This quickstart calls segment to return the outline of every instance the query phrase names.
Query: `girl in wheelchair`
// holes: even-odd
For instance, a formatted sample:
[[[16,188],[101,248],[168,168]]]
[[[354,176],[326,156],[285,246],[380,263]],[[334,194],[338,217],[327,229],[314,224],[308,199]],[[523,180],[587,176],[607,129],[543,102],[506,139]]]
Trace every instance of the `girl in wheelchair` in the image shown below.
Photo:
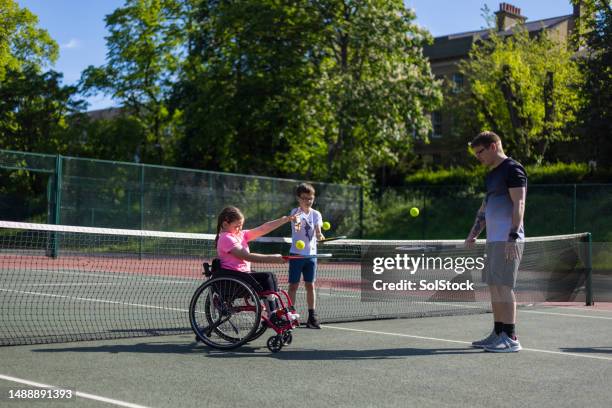
[[[288,262],[279,254],[266,255],[249,252],[249,242],[269,233],[282,225],[295,220],[296,216],[286,216],[270,221],[250,230],[243,230],[244,216],[238,208],[230,206],[223,209],[219,215],[217,222],[217,235],[215,239],[220,266],[222,272],[231,272],[247,273],[256,280],[262,290],[262,297],[266,297],[267,309],[267,318],[276,326],[283,325],[282,318],[286,316],[292,320],[297,320],[299,315],[291,311],[284,313],[276,313],[279,306],[275,295],[278,291],[278,286],[275,275],[270,272],[251,272],[251,262],[276,263]]]

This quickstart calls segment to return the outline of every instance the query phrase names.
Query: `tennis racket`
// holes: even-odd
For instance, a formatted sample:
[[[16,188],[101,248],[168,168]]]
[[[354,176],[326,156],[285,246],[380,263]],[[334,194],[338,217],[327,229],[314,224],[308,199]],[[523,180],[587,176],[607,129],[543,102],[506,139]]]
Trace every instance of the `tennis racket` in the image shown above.
[[[286,260],[297,259],[314,259],[329,258],[333,257],[331,253],[327,253],[325,254],[305,255],[294,255],[282,256],[282,258]]]
[[[321,244],[325,243],[337,240],[345,239],[348,237],[343,235],[341,236],[339,236],[327,238],[320,240],[316,241]]]

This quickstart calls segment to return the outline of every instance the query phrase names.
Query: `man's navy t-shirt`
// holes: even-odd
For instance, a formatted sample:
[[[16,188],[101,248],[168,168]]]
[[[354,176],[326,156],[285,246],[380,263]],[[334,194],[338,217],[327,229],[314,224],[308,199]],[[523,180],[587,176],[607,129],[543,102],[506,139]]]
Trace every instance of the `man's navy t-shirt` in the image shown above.
[[[486,228],[487,242],[507,241],[512,225],[512,218],[513,204],[508,189],[519,187],[527,187],[527,175],[522,165],[511,158],[507,158],[487,174],[485,181],[486,187]],[[522,224],[518,229],[519,239],[524,239],[524,229]]]

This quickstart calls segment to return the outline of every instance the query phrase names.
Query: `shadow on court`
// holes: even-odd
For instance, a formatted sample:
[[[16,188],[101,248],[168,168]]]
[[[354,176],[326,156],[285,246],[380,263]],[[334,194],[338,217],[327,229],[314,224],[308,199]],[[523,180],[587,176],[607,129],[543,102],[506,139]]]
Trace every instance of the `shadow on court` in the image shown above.
[[[589,347],[567,348],[561,348],[560,350],[564,352],[573,353],[589,353],[608,354],[612,354],[612,346],[603,346],[601,347]]]
[[[342,360],[389,359],[417,356],[454,355],[473,353],[483,351],[472,348],[414,348],[410,347],[402,348],[373,349],[363,350],[326,350],[293,348],[289,346],[278,353],[271,353],[264,347],[256,347],[246,346],[234,351],[224,351],[212,350],[201,344],[194,343],[181,345],[174,343],[143,343],[128,345],[113,345],[35,349],[31,351],[38,353],[114,353],[177,354],[197,354],[204,355],[209,358],[233,359],[248,358],[273,358],[290,361],[297,360],[309,360],[314,361],[331,360],[335,361]]]

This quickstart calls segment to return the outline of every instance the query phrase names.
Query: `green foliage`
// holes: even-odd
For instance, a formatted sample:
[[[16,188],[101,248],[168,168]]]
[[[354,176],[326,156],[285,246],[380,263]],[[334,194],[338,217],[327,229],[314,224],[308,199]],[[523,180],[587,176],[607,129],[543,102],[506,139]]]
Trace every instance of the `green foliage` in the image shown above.
[[[373,200],[372,205],[378,210],[367,215],[367,220],[363,223],[367,226],[366,237],[374,239],[440,239],[465,238],[473,223],[475,214],[482,201],[482,194],[466,187],[450,186],[433,186],[422,188],[386,189],[381,196]],[[411,217],[410,212],[411,207],[419,207],[420,213],[418,217]]]
[[[579,40],[584,49],[584,53],[580,60],[580,67],[585,79],[580,91],[587,102],[580,113],[580,127],[581,139],[585,142],[581,148],[601,165],[612,168],[612,138],[612,115],[610,109],[612,105],[612,8],[609,0],[585,0],[580,3],[583,8],[583,16],[580,22],[580,35]]]
[[[14,0],[0,0],[0,148],[41,152],[48,151],[57,152],[65,151],[70,141],[64,132],[68,126],[66,116],[82,108],[81,103],[74,99],[75,88],[61,85],[62,74],[53,71],[43,72],[45,67],[54,62],[58,54],[58,47],[45,30],[37,27],[38,18],[27,9],[21,8]]]
[[[189,52],[175,97],[177,105],[184,110],[184,138],[181,143],[181,164],[188,166],[273,175],[280,173],[274,162],[274,152],[285,152],[290,148],[283,133],[293,131],[289,124],[291,118],[299,116],[304,94],[308,95],[313,84],[312,69],[304,59],[313,42],[310,26],[314,23],[308,7],[292,6],[276,2],[251,0],[237,3],[221,2],[194,2],[189,18]]]
[[[591,182],[612,182],[612,174],[605,170],[595,171],[591,169],[584,163],[553,163],[544,165],[527,165],[526,168],[530,184],[557,184]],[[406,178],[406,184],[412,186],[468,186],[477,187],[481,186],[485,175],[487,171],[486,168],[480,166],[472,169],[460,168],[453,168],[434,171],[428,170],[421,170],[414,173]]]
[[[81,84],[82,90],[89,94],[100,92],[110,95],[116,100],[120,101],[125,111],[132,119],[140,121],[142,126],[146,131],[141,142],[141,156],[155,162],[173,161],[171,146],[176,135],[175,128],[181,112],[168,110],[168,101],[180,62],[180,54],[185,44],[182,26],[180,2],[175,0],[127,0],[125,5],[106,17],[106,25],[111,34],[107,38],[108,55],[106,65],[99,67],[90,66],[82,73]]]
[[[523,26],[519,26],[510,37],[503,37],[491,29],[487,39],[475,43],[470,53],[470,59],[460,62],[460,69],[470,81],[469,96],[459,95],[455,100],[459,113],[460,123],[467,124],[471,132],[474,128],[492,130],[500,135],[506,147],[518,159],[526,163],[541,163],[545,158],[551,142],[569,140],[572,134],[566,130],[576,121],[576,114],[582,103],[580,96],[576,91],[583,80],[571,49],[551,39],[545,31],[532,38]]]
[[[202,2],[193,9],[189,56],[178,93],[185,114],[184,163],[193,166],[210,166],[232,171],[293,175],[321,180],[358,182],[369,180],[373,169],[382,164],[395,164],[400,155],[409,148],[412,133],[426,134],[430,126],[424,112],[435,107],[440,97],[426,60],[421,53],[422,46],[430,37],[413,23],[414,15],[399,1],[359,2],[332,0],[295,5],[267,0],[249,0],[238,3]]]
[[[81,131],[86,135],[86,139],[77,153],[81,156],[99,159],[114,160],[130,162],[134,160],[134,155],[140,153],[141,145],[141,141],[145,139],[146,130],[143,126],[141,121],[129,116],[121,116],[113,119],[103,119],[92,121],[86,121],[83,125]],[[149,158],[143,157],[144,161]]]
[[[20,8],[16,0],[0,0],[0,82],[4,81],[7,70],[14,71],[19,71],[24,68],[34,68],[38,70],[55,61],[58,55],[58,44],[52,40],[47,31],[37,27],[38,18],[26,8]]]
[[[320,63],[323,79],[319,84],[311,107],[318,111],[312,122],[316,134],[320,134],[327,149],[324,156],[315,156],[315,163],[322,165],[317,176],[356,182],[368,180],[373,168],[383,165],[396,165],[402,152],[409,149],[413,133],[426,136],[430,128],[429,120],[423,112],[434,110],[441,96],[431,74],[428,62],[421,56],[421,48],[429,39],[428,33],[414,24],[414,14],[403,6],[403,2],[376,1],[359,3],[348,1],[331,1],[319,10],[324,23],[324,58]],[[295,140],[296,145],[306,150],[309,146],[300,140]],[[302,168],[310,163],[298,161]]]
[[[428,170],[420,170],[406,177],[406,183],[409,185],[473,185],[476,181],[480,182],[486,173],[486,168],[481,167],[474,169],[459,168],[451,167],[452,168],[434,171]]]
[[[67,153],[74,144],[78,142],[68,130],[70,126],[69,115],[75,115],[83,106],[83,102],[74,99],[75,87],[61,85],[62,74],[52,71],[39,73],[38,68],[34,66],[26,66],[19,70],[9,70],[5,72],[4,80],[0,81],[0,148],[14,150],[57,153]]]
[[[370,205],[377,210],[365,214],[366,238],[387,239],[465,239],[474,221],[476,213],[484,197],[483,187],[473,188],[467,185],[455,186],[436,186],[409,187],[402,189],[388,189],[379,197],[373,199]],[[612,217],[609,210],[612,205],[612,184],[557,184],[551,185],[530,183],[527,194],[525,220],[527,234],[532,237],[580,232],[591,232],[595,242],[609,242],[612,237]],[[420,216],[411,218],[409,211],[412,206],[420,208]]]
[[[589,179],[591,173],[587,165],[583,163],[556,163],[543,166],[532,165],[526,167],[530,183],[537,184],[554,184],[579,183]]]

